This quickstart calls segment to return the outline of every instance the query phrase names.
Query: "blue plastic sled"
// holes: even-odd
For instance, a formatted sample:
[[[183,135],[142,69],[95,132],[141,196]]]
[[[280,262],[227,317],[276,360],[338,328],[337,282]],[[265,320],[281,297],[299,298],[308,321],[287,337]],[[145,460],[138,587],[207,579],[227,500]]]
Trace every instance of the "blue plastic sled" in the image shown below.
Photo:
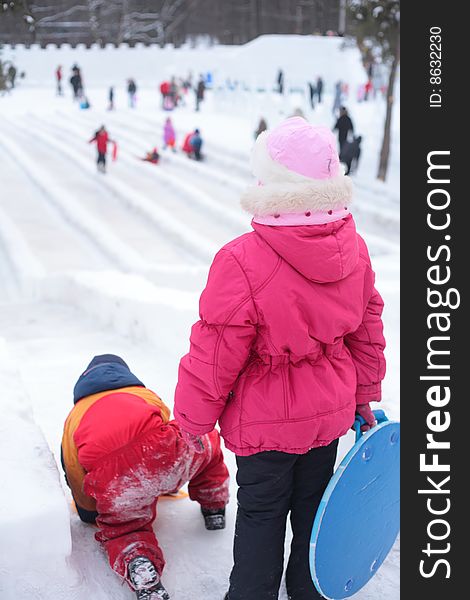
[[[372,578],[387,556],[399,532],[400,500],[399,458],[400,452],[400,423],[389,421],[382,410],[374,412],[378,425],[362,435],[360,429],[361,424],[358,419],[354,425],[356,432],[356,443],[342,461],[327,487],[318,509],[313,526],[310,545],[310,569],[314,584],[319,593],[329,600],[338,600],[349,597],[356,593]]]

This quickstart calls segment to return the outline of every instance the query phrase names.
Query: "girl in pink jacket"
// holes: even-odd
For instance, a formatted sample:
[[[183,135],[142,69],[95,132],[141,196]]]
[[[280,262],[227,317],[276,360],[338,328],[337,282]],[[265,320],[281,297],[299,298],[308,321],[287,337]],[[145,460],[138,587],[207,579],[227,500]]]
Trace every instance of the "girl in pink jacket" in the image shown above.
[[[176,149],[175,145],[176,143],[176,136],[174,128],[172,123],[171,118],[168,117],[165,122],[164,129],[164,149],[170,147],[174,152]]]
[[[338,439],[349,430],[358,411],[372,427],[375,421],[368,403],[381,399],[381,381],[385,375],[384,345],[381,316],[384,303],[374,287],[374,274],[365,242],[358,234],[349,207],[353,192],[350,179],[342,174],[333,134],[326,127],[314,127],[298,116],[257,137],[252,158],[252,169],[259,183],[245,192],[241,205],[253,215],[252,231],[230,242],[216,254],[200,304],[200,320],[192,328],[190,352],[181,361],[175,401],[175,415],[187,438],[199,444],[198,437],[212,430],[218,421],[227,447],[237,455],[238,508],[234,547],[234,563],[227,600],[276,600],[282,576],[286,520],[290,512],[293,537],[286,575],[287,592],[290,600],[309,600],[319,598],[311,579],[308,561],[310,535],[315,513],[334,466]]]

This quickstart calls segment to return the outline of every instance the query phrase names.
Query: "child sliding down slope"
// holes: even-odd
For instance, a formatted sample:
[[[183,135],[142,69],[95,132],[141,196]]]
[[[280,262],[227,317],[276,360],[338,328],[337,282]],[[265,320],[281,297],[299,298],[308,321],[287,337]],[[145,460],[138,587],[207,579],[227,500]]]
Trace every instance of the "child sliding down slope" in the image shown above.
[[[95,537],[107,553],[111,568],[128,582],[140,600],[169,599],[168,594],[160,581],[165,562],[152,527],[156,514],[158,496],[176,492],[183,485],[189,481],[189,497],[200,504],[207,529],[222,529],[225,525],[225,506],[228,501],[228,471],[224,463],[218,433],[214,431],[200,438],[197,444],[188,444],[176,421],[169,421],[170,412],[161,399],[138,379],[120,357],[111,354],[94,357],[74,387],[74,406],[65,423],[62,444],[62,464],[81,520],[99,526]]]

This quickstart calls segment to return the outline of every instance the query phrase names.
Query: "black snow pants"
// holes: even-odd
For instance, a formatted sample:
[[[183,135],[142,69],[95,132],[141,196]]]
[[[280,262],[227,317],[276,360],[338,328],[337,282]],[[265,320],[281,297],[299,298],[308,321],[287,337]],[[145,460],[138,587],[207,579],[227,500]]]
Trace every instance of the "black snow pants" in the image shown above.
[[[286,523],[289,511],[293,535],[289,559],[286,572],[286,583],[289,600],[317,600],[321,597],[316,590],[311,578],[309,564],[309,545],[313,521],[323,493],[333,473],[337,450],[338,439],[327,446],[313,449],[302,455],[271,451],[262,452],[248,457],[237,457],[238,509],[235,528],[234,551],[234,565],[230,578],[228,600],[277,600],[283,572]]]
[[[97,159],[97,164],[99,168],[101,164],[104,169],[106,165],[106,154],[104,153],[98,152]]]

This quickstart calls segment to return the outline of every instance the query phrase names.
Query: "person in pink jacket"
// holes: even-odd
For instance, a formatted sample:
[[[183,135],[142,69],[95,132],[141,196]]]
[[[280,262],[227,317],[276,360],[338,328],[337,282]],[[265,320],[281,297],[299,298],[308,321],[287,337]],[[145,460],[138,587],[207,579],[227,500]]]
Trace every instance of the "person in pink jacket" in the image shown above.
[[[375,423],[369,402],[381,400],[381,384],[385,371],[382,317],[383,301],[374,286],[374,275],[366,244],[358,234],[349,208],[353,193],[351,180],[342,174],[334,136],[328,128],[313,126],[296,116],[257,137],[252,156],[252,170],[259,182],[244,193],[241,205],[253,215],[252,231],[225,245],[216,255],[200,303],[200,320],[192,327],[190,351],[181,361],[175,399],[175,416],[187,438],[197,445],[200,436],[212,430],[218,421],[226,446],[237,456],[238,508],[234,546],[234,563],[227,600],[276,600],[282,576],[286,521],[289,513],[294,536],[286,572],[287,593],[290,600],[310,600],[320,597],[313,586],[308,565],[310,533],[316,510],[334,468],[338,438],[347,432],[359,412],[371,428]]]
[[[170,147],[174,151],[176,151],[176,136],[174,128],[172,123],[171,118],[168,117],[165,122],[164,129],[164,149]]]

